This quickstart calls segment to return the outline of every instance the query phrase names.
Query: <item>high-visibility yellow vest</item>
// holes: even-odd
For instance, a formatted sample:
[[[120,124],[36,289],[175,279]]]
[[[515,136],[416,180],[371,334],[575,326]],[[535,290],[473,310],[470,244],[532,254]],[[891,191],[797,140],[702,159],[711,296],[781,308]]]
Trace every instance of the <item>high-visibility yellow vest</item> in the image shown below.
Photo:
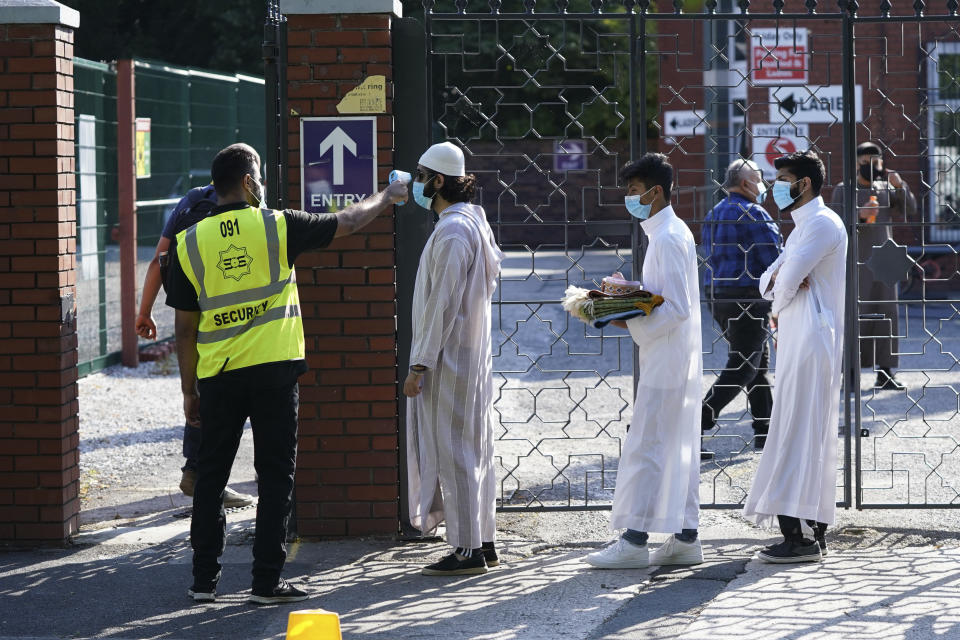
[[[223,372],[265,363],[305,358],[303,328],[295,272],[287,262],[286,220],[282,212],[249,207],[218,213],[177,234],[177,252],[180,265],[197,293],[201,313],[197,341],[198,354],[197,377],[203,379]]]

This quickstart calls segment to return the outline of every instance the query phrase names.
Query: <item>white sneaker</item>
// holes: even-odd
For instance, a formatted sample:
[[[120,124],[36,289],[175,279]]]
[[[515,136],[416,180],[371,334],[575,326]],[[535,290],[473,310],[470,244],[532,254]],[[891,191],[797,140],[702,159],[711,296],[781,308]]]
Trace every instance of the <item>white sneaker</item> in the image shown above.
[[[250,495],[239,493],[227,487],[224,489],[223,506],[226,508],[237,508],[249,506],[254,503],[254,498]]]
[[[678,540],[675,536],[671,536],[650,555],[650,565],[696,565],[704,562],[701,544],[699,539],[689,543]]]
[[[649,566],[649,553],[647,545],[637,546],[619,537],[615,542],[601,550],[591,553],[584,557],[583,561],[596,568],[605,569],[620,569],[643,568]]]

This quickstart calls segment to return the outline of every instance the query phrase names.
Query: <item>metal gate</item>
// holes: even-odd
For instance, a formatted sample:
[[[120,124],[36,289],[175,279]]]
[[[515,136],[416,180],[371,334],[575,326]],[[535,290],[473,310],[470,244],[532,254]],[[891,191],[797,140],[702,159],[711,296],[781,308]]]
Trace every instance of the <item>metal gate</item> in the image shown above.
[[[264,27],[263,52],[264,60],[266,124],[266,152],[264,163],[266,178],[268,206],[277,209],[281,209],[287,206],[289,201],[284,178],[287,174],[288,146],[286,124],[287,114],[286,89],[287,39],[286,18],[279,10],[279,0],[267,0],[266,6],[267,12]]]
[[[838,436],[837,501],[844,507],[952,507],[960,504],[960,365],[960,278],[957,274],[960,178],[960,24],[957,1],[868,3],[806,0],[545,1],[425,1],[429,117],[433,141],[450,140],[466,149],[468,170],[479,176],[481,203],[506,255],[494,308],[496,451],[501,509],[609,509],[623,437],[633,409],[635,349],[629,335],[619,330],[596,331],[568,318],[557,303],[568,285],[594,286],[614,270],[638,278],[642,259],[642,234],[623,209],[618,168],[650,149],[668,154],[676,169],[675,209],[698,237],[703,218],[721,198],[725,167],[737,157],[768,161],[792,148],[813,148],[828,168],[823,193],[861,244],[871,228],[889,230],[891,240],[851,250],[849,258],[845,387]],[[725,410],[704,446],[716,454],[700,468],[703,507],[740,507],[758,462],[743,393]],[[896,211],[880,225],[859,221],[856,147],[867,139],[878,143],[888,164],[914,192],[917,210]],[[703,290],[705,389],[724,370],[727,342],[710,315],[710,291]],[[903,390],[878,389],[874,383],[883,362],[891,362]],[[768,207],[785,236],[792,220]],[[854,365],[862,352],[875,362],[862,372]]]

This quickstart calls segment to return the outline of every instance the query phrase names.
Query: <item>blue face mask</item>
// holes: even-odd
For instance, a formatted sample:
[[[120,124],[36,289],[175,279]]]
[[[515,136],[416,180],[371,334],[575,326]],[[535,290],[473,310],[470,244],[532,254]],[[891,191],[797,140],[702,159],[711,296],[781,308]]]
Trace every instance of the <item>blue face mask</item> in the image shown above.
[[[758,191],[756,201],[759,204],[763,204],[766,198],[768,192],[766,184],[762,180],[756,184]]]
[[[636,195],[628,195],[624,197],[624,204],[630,215],[641,220],[646,220],[650,215],[652,204],[644,204],[640,202],[640,198],[650,192],[654,188],[652,188],[642,194]]]
[[[790,183],[785,181],[777,180],[774,184],[772,189],[774,201],[780,210],[787,208],[793,204],[799,196],[795,197],[791,195],[791,188],[794,183]]]
[[[432,210],[432,206],[433,196],[427,198],[424,194],[425,183],[417,181],[414,181],[412,188],[412,192],[415,202],[420,206],[428,210]]]

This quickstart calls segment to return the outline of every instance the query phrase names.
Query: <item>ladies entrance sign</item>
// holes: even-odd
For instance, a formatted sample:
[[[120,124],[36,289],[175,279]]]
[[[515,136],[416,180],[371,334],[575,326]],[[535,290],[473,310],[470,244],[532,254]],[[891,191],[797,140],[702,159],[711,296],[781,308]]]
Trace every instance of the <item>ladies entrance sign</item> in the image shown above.
[[[313,213],[336,212],[377,192],[377,156],[376,117],[340,117],[332,118],[317,117],[300,119],[301,176],[301,203],[304,210]]]

